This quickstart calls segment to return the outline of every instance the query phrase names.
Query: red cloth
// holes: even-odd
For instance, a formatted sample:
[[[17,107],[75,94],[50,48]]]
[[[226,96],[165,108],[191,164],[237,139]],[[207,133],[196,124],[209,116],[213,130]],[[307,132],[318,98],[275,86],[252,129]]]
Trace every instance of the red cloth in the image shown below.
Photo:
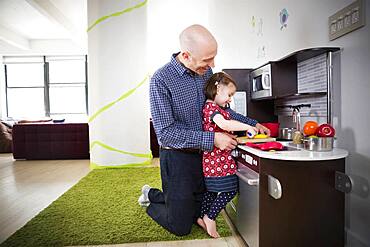
[[[236,165],[234,160],[231,155],[231,150],[221,150],[214,146],[213,150],[210,152],[205,151],[203,154],[203,173],[205,177],[218,177],[232,175],[236,173]],[[206,102],[203,108],[203,130],[211,132],[227,132],[216,125],[213,121],[213,117],[217,114],[221,114],[225,119],[229,120],[231,119],[230,114],[219,106],[214,103]]]

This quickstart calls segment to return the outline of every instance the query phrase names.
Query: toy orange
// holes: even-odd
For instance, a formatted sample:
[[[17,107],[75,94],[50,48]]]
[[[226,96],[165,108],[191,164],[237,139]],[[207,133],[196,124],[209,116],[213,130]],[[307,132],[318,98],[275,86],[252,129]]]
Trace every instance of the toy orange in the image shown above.
[[[318,127],[318,123],[314,121],[307,121],[304,126],[303,131],[306,136],[315,135],[316,131]]]

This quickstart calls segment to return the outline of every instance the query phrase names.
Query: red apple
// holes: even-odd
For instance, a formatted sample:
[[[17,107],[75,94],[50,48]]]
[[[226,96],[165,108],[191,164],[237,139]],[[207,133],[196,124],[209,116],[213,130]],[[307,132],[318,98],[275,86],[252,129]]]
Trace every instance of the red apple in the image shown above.
[[[335,135],[335,130],[331,125],[327,124],[322,124],[317,128],[316,135],[319,137],[334,137]]]

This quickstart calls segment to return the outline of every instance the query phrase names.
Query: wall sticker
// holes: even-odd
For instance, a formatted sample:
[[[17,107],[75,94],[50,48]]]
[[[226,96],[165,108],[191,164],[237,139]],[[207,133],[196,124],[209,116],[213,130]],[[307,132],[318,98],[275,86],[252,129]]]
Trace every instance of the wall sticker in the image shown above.
[[[281,10],[280,13],[280,23],[281,25],[280,30],[283,30],[283,28],[287,28],[288,23],[286,22],[288,22],[288,18],[289,16],[288,12],[286,8],[285,8]]]

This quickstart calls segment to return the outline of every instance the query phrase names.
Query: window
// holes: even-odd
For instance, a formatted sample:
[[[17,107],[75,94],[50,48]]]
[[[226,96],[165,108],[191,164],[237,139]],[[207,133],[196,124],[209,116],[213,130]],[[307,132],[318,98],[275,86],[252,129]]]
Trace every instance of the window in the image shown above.
[[[86,118],[87,114],[87,67],[86,56],[46,56],[42,57],[4,57],[6,88],[6,94],[7,116],[17,119],[26,118],[36,118],[44,116],[49,116],[52,118]]]

